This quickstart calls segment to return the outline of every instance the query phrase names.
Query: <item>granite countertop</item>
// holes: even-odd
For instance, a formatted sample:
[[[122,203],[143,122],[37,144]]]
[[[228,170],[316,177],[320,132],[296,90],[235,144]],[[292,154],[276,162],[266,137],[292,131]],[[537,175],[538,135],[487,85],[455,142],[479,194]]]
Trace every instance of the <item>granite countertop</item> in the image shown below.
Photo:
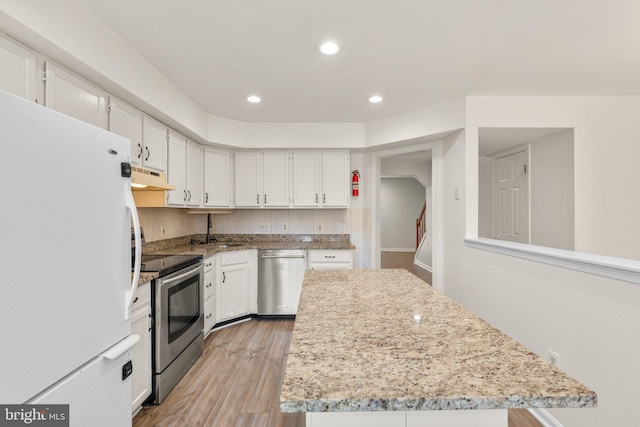
[[[405,270],[335,270],[331,271],[307,271],[293,333],[281,394],[281,411],[289,412],[388,411],[464,409],[494,409],[540,407],[596,407],[598,398],[594,392],[564,373]]]
[[[198,244],[190,245],[190,238],[175,239],[164,244],[154,242],[147,244],[143,250],[144,254],[165,254],[169,255],[190,254],[199,254],[206,258],[218,253],[223,252],[253,249],[344,249],[352,250],[356,247],[349,241],[349,235],[287,235],[265,234],[256,235],[250,234],[235,234],[230,235],[215,235],[216,240],[208,244]],[[192,237],[197,241],[205,241],[205,235],[197,235]]]
[[[139,282],[138,280],[138,285],[142,285],[142,284],[158,278],[159,276],[158,272],[141,272],[140,275]]]

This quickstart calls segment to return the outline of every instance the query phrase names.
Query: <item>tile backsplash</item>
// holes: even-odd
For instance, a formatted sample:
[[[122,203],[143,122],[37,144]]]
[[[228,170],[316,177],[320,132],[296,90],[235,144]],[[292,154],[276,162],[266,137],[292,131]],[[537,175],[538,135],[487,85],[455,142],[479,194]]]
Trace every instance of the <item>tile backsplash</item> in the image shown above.
[[[163,208],[138,208],[138,213],[141,225],[144,229],[145,235],[145,240],[149,242],[185,236],[200,233],[206,233],[206,229],[207,219],[206,215],[200,215],[188,214],[185,209]],[[164,235],[161,233],[164,228]]]
[[[236,210],[231,214],[221,214],[212,216],[213,233],[237,234],[349,234],[351,227],[351,217],[348,209],[284,209],[280,210],[264,209],[248,209],[244,210]],[[206,219],[203,231],[206,232]]]

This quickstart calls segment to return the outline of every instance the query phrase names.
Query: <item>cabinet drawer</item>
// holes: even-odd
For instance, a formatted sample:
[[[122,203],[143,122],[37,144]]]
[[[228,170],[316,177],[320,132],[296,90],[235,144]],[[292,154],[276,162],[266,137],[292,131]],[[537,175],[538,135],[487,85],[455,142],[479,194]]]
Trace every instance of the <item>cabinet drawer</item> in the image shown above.
[[[235,264],[248,263],[248,257],[249,252],[245,250],[241,251],[236,251],[226,252],[220,253],[221,259],[221,266],[231,265]]]
[[[140,285],[139,285],[134,296],[131,309],[132,314],[136,309],[145,305],[146,304],[150,304],[151,298],[151,287],[150,282],[146,282]]]
[[[216,300],[215,296],[205,300],[204,309],[204,332],[205,334],[215,325],[216,321]]]
[[[214,295],[215,295],[215,272],[214,270],[210,270],[207,272],[205,272],[204,277],[204,296],[205,300]]]
[[[351,250],[309,250],[309,262],[312,263],[328,262],[329,263],[351,263]]]
[[[213,256],[205,259],[204,260],[204,272],[206,273],[214,269],[214,258]]]

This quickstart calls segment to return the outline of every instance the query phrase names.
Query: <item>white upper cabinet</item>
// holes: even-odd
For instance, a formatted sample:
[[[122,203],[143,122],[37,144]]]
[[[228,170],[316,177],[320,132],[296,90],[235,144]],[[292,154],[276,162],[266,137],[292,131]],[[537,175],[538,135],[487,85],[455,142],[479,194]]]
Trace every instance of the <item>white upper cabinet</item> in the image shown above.
[[[187,139],[186,150],[186,177],[187,199],[187,206],[197,207],[202,205],[203,175],[202,168],[203,164],[202,159],[202,147],[197,143]]]
[[[167,138],[168,128],[163,124],[145,115],[143,115],[143,143],[142,164],[146,167],[157,170],[165,173],[167,169]]]
[[[320,173],[320,153],[315,151],[302,151],[293,153],[293,177],[292,181],[293,207],[319,207],[320,195],[320,183],[319,179]]]
[[[175,186],[175,190],[171,190],[167,192],[167,204],[177,206],[184,206],[187,201],[186,174],[186,138],[173,130],[169,130],[169,134],[167,146],[168,150],[167,178],[169,183]]]
[[[289,191],[289,153],[284,151],[272,151],[263,153],[263,191],[262,202],[264,207],[288,207],[290,204]]]
[[[209,148],[204,148],[204,201],[203,205],[206,207],[231,207],[231,174],[230,153],[227,151],[217,150]]]
[[[143,113],[135,108],[112,96],[109,99],[108,115],[109,119],[109,124],[108,129],[112,132],[129,139],[131,142],[131,163],[137,165],[142,165],[143,144],[142,140],[143,130]]]
[[[35,101],[36,97],[36,61],[35,54],[18,44],[0,36],[0,77],[0,90],[13,94],[31,101]]]
[[[45,106],[53,109],[90,124],[106,129],[108,128],[107,104],[107,93],[70,73],[48,62],[45,65]]]
[[[176,186],[176,190],[171,190],[167,192],[167,204],[175,206],[191,206],[196,207],[200,206],[202,189],[202,164],[201,149],[200,145],[188,139],[182,135],[172,130],[169,130],[168,147],[168,182]]]
[[[290,207],[289,188],[289,153],[285,151],[269,151],[267,152],[236,152],[235,157],[235,207]]]
[[[322,153],[322,198],[321,202],[323,207],[339,208],[345,208],[349,206],[350,196],[350,164],[349,153],[346,151],[327,151]]]
[[[262,183],[260,179],[262,175],[262,169],[261,154],[256,152],[235,152],[235,207],[261,207]]]

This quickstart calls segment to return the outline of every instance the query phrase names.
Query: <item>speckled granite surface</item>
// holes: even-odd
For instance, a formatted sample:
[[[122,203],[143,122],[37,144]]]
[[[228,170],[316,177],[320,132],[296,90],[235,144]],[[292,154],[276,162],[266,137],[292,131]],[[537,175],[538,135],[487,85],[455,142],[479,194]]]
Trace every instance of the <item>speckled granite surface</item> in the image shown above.
[[[189,243],[192,237],[203,242],[206,235],[197,235],[157,242],[150,242],[143,247],[143,254],[199,254],[208,257],[220,252],[254,249],[355,249],[350,240],[350,235],[346,234],[334,235],[307,235],[265,234],[234,234],[230,235],[215,235],[217,240],[207,245],[201,245],[197,243],[192,246]],[[222,247],[223,244],[230,244],[233,246]]]
[[[307,271],[295,325],[281,393],[281,411],[288,412],[372,411],[518,408],[535,407],[596,407],[597,397],[594,392],[554,367],[453,301],[405,270],[335,270],[331,271]]]
[[[158,272],[142,272],[141,271],[140,276],[138,283],[140,285],[147,282],[159,277],[159,276]]]

